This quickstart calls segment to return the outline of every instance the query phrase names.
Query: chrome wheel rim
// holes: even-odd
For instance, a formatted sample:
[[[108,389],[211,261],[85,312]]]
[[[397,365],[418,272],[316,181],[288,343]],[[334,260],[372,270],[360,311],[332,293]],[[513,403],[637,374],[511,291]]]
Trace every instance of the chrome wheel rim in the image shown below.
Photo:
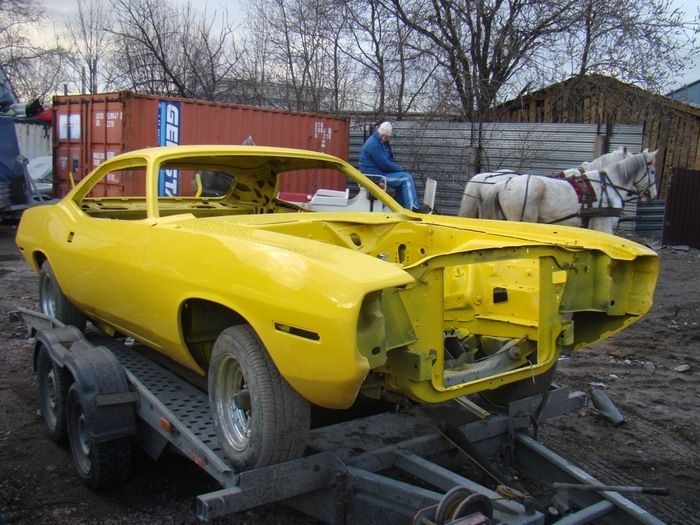
[[[53,295],[53,282],[48,278],[41,279],[40,294],[40,305],[43,313],[54,317],[56,316],[56,304]]]
[[[234,400],[236,394],[247,389],[247,383],[242,369],[238,360],[229,356],[220,363],[219,380],[215,386],[216,408],[220,424],[228,443],[237,451],[242,451],[246,449],[250,439],[252,410],[239,409]]]

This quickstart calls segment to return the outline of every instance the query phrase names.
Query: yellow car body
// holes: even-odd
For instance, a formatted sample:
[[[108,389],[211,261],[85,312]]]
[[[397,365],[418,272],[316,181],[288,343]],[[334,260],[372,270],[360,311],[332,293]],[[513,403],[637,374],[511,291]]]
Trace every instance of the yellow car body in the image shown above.
[[[658,271],[658,256],[650,249],[620,237],[574,228],[417,214],[402,208],[384,191],[346,162],[322,153],[255,146],[176,146],[145,149],[122,154],[98,166],[59,202],[25,210],[15,239],[24,257],[37,272],[47,260],[64,295],[94,323],[109,332],[128,335],[201,375],[206,374],[213,345],[223,328],[243,323],[252,327],[282,376],[307,401],[328,408],[348,408],[361,392],[374,397],[387,389],[420,402],[435,403],[525,380],[548,372],[560,354],[599,341],[642,317],[651,307]],[[280,177],[302,176],[309,171],[336,170],[363,189],[381,210],[372,212],[315,212],[279,199]],[[201,191],[200,177],[215,174],[230,187],[207,193]],[[162,184],[167,174],[176,174],[174,183]]]

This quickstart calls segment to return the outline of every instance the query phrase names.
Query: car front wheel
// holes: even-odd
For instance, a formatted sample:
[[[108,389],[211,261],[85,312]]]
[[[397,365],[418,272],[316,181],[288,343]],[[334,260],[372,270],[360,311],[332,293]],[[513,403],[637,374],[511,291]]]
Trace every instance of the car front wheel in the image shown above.
[[[303,454],[310,425],[310,404],[296,392],[280,374],[264,346],[252,329],[247,324],[228,328],[222,332],[216,340],[210,361],[208,382],[210,403],[218,439],[231,464],[241,471],[298,458]]]

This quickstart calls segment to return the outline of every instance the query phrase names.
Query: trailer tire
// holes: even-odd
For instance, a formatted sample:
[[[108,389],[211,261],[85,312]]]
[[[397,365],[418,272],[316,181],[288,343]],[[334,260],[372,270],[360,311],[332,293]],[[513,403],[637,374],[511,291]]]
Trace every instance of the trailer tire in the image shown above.
[[[211,409],[219,443],[234,467],[245,470],[286,461],[300,457],[304,451],[310,426],[310,404],[296,392],[280,374],[264,346],[252,329],[247,324],[226,328],[216,340],[209,365],[209,396]]]
[[[131,443],[129,438],[122,437],[99,442],[90,437],[90,427],[91,423],[82,407],[80,393],[75,383],[68,389],[66,404],[66,414],[68,435],[74,462],[78,476],[83,483],[94,490],[99,490],[119,485],[127,481],[131,475]]]
[[[64,445],[67,441],[66,412],[65,407],[68,390],[70,386],[70,377],[67,371],[57,365],[52,359],[46,346],[42,345],[38,351],[36,368],[39,400],[43,427],[46,433],[52,441]]]
[[[39,279],[39,300],[42,312],[55,318],[67,325],[73,325],[81,331],[85,329],[87,322],[87,317],[73,305],[63,293],[56,279],[52,269],[48,261],[44,261],[40,268]]]

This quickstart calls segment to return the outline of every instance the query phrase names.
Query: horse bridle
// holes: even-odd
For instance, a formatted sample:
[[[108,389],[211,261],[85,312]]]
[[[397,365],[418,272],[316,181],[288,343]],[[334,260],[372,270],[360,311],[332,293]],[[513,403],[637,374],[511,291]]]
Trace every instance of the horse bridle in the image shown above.
[[[655,183],[655,172],[652,178],[652,169],[650,168],[651,164],[646,153],[643,153],[643,156],[645,164],[645,173],[638,179],[633,182],[635,189],[634,191],[630,190],[628,191],[628,195],[636,195],[649,201],[651,200],[651,193],[650,189]],[[647,184],[640,190],[638,186],[643,180]]]

